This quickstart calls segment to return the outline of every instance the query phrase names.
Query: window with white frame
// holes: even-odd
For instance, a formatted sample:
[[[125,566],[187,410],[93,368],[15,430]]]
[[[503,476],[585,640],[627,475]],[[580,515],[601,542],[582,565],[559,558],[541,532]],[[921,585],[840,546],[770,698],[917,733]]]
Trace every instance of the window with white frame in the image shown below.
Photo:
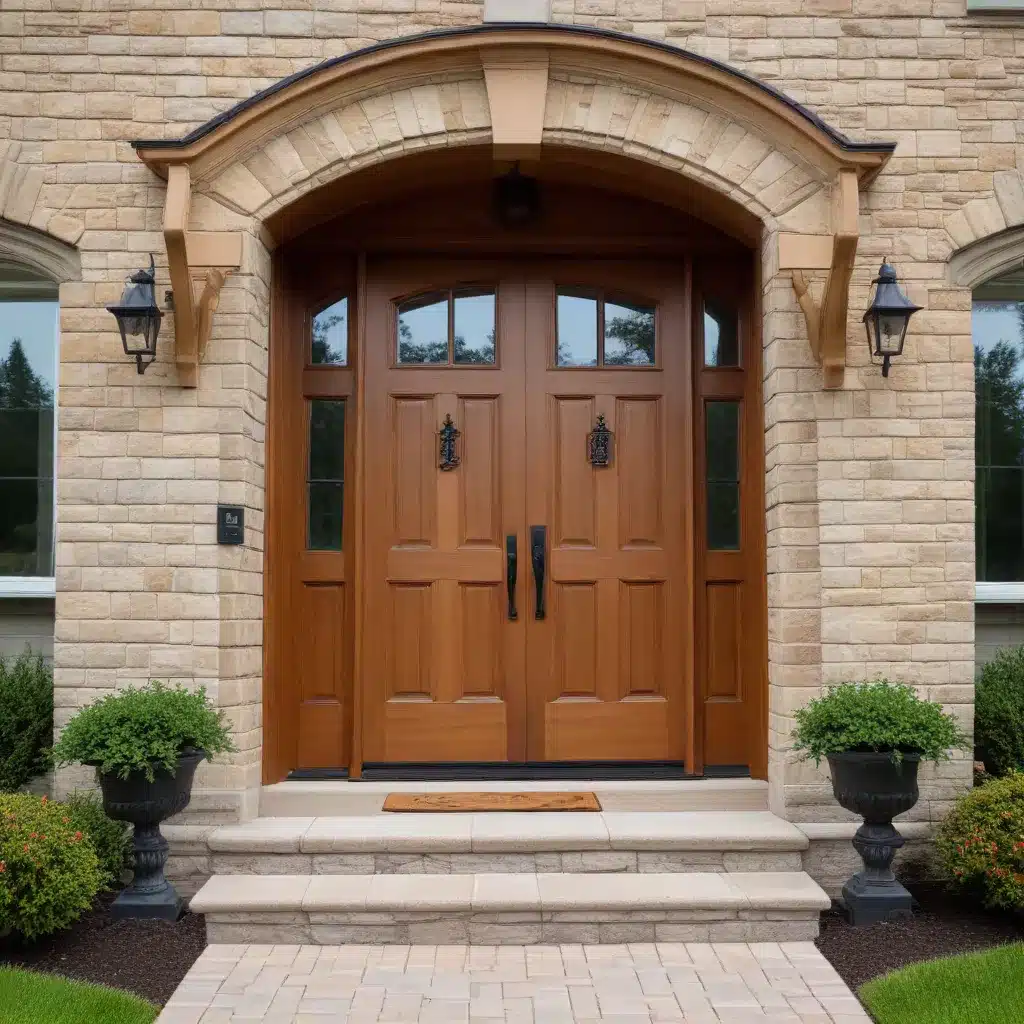
[[[0,594],[44,594],[52,592],[54,571],[54,516],[55,410],[57,386],[58,292],[57,285],[16,264],[0,260]]]
[[[1024,601],[1024,270],[1016,270],[985,283],[974,290],[972,316],[976,385],[976,417],[975,440],[976,462],[976,562],[977,594],[979,600]]]

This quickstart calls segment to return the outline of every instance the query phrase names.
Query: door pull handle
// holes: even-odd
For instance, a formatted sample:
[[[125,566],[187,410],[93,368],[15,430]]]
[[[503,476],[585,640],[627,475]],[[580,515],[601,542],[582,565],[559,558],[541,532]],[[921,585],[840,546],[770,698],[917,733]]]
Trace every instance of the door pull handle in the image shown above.
[[[545,602],[546,546],[546,526],[536,525],[530,527],[531,547],[531,556],[536,592],[535,619],[542,620],[546,618]]]
[[[517,534],[509,534],[506,538],[506,580],[508,605],[507,612],[508,619],[513,621],[517,619],[516,595],[517,577]]]

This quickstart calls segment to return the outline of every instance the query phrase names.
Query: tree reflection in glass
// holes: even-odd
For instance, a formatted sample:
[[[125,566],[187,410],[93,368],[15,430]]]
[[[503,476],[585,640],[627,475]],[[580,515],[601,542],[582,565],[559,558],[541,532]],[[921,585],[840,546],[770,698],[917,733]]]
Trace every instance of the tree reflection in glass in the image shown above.
[[[311,361],[313,365],[322,364],[347,365],[348,344],[348,297],[339,300],[315,315],[312,324],[312,342]]]
[[[604,361],[606,365],[639,366],[655,365],[655,309],[650,307],[607,301],[604,308],[605,327]]]

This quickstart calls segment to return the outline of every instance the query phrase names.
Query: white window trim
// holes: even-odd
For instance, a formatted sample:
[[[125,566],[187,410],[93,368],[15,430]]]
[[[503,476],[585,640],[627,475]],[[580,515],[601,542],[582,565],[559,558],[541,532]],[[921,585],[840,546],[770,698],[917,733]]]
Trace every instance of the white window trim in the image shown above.
[[[997,12],[1024,12],[1024,0],[967,0],[967,13],[988,11]]]
[[[54,312],[55,317],[54,336],[54,360],[53,471],[53,490],[51,534],[54,561],[56,561],[57,497],[57,465],[59,456],[58,441],[60,354],[60,305],[58,300]],[[55,576],[0,576],[0,598],[54,598],[56,594]]]
[[[1024,603],[1024,583],[1004,582],[976,582],[975,587],[976,592],[975,603],[994,603],[1009,604]]]
[[[0,576],[0,598],[54,598],[56,593],[55,577],[32,577]]]

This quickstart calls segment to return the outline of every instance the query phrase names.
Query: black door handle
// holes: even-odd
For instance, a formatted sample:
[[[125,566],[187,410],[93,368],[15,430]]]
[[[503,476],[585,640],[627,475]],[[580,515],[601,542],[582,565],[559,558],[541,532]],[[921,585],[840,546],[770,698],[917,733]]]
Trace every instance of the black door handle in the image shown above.
[[[546,566],[546,526],[538,525],[530,527],[531,545],[531,558],[536,590],[536,596],[535,619],[540,620],[545,619],[545,591],[544,587]]]
[[[509,620],[517,620],[516,596],[517,576],[517,534],[509,534],[506,538],[506,578],[508,609],[507,614]]]

